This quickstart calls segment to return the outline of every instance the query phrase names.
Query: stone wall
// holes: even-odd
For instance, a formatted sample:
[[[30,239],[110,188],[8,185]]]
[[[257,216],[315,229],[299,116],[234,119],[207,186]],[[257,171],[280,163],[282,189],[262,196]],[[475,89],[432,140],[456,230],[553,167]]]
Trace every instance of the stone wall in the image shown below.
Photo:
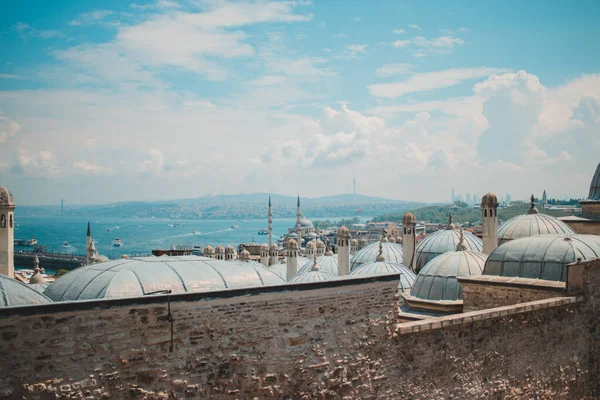
[[[590,202],[582,202],[580,203],[582,208],[582,216],[586,218],[595,219],[600,219],[600,202],[592,201]]]
[[[578,234],[585,234],[600,235],[600,220],[589,220],[587,221],[563,221],[567,224]]]
[[[547,288],[541,288],[533,286],[526,287],[526,285],[519,286],[507,284],[501,285],[496,285],[486,282],[460,278],[463,295],[463,311],[466,312],[522,303],[551,298],[565,294],[566,290],[554,290]]]
[[[389,277],[201,294],[172,295],[171,309],[175,320],[173,352],[169,352],[170,330],[165,296],[127,300],[73,303],[0,310],[0,392],[8,398],[171,398],[260,399],[383,398],[414,399],[487,398],[593,399],[598,393],[598,318],[600,314],[600,265],[580,267],[585,276],[581,302],[559,299],[542,306],[514,306],[514,312],[485,311],[486,318],[468,319],[462,314],[449,317],[448,324],[440,329],[405,329],[395,321],[398,281]]]

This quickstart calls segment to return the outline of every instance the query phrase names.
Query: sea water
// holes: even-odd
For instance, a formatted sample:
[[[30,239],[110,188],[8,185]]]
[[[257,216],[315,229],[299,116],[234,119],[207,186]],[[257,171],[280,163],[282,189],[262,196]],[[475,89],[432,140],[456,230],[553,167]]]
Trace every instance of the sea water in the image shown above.
[[[115,218],[104,217],[90,219],[92,234],[96,248],[99,253],[110,258],[119,258],[122,254],[133,255],[149,255],[153,249],[168,249],[172,246],[183,246],[190,247],[197,245],[203,247],[208,244],[212,246],[230,244],[237,248],[239,243],[268,243],[268,235],[258,235],[258,231],[268,226],[266,220],[180,220],[145,218]],[[19,226],[15,228],[15,239],[38,239],[38,246],[46,246],[48,251],[53,252],[84,255],[88,219],[84,217],[19,217],[15,218]],[[273,220],[273,240],[275,241],[282,235],[287,233],[288,229],[295,226],[296,218],[281,218]],[[122,241],[122,247],[116,247],[112,245],[116,237]],[[16,247],[15,250],[31,251],[33,247]],[[335,221],[344,217],[321,218]],[[236,229],[230,228],[235,224],[240,226]],[[366,221],[369,217],[362,217],[362,222]],[[31,266],[17,266],[23,268],[31,268]],[[68,246],[63,246],[64,241],[68,242]],[[201,233],[195,235],[194,230]]]

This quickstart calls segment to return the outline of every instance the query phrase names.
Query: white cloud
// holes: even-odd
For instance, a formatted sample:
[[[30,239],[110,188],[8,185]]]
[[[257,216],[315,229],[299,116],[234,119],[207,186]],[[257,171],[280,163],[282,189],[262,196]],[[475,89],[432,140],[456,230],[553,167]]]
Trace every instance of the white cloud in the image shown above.
[[[421,30],[421,29],[418,25],[414,24],[410,24],[412,25],[409,25],[409,27],[414,29],[417,30]]]
[[[364,53],[367,47],[366,43],[361,45],[357,44],[352,44],[350,45],[346,45],[345,48],[350,51],[353,52],[359,52]]]
[[[148,158],[144,161],[138,165],[138,172],[139,172],[145,175],[160,175],[163,171],[165,164],[165,158],[161,150],[157,149],[150,149],[148,152]]]
[[[393,32],[395,34],[404,34],[407,32],[403,29],[394,29]]]
[[[411,64],[403,63],[397,63],[395,64],[387,64],[377,69],[376,72],[377,76],[383,77],[387,77],[395,75],[403,75],[411,73],[413,67]]]
[[[399,97],[409,93],[428,91],[441,88],[457,85],[467,80],[475,79],[485,77],[496,72],[502,72],[503,69],[483,67],[475,68],[458,68],[439,71],[413,74],[407,80],[400,82],[381,84],[373,84],[368,87],[370,93],[378,97]]]
[[[418,36],[411,39],[403,40],[397,40],[391,43],[394,48],[409,48],[414,58],[421,58],[430,55],[436,55],[452,53],[456,46],[462,45],[465,43],[463,39],[449,35],[432,38],[427,38],[422,36]]]
[[[58,164],[58,162],[54,154],[50,151],[44,150],[32,154],[27,149],[22,149],[18,151],[17,164],[12,169],[13,173],[18,175],[21,174],[37,178],[48,177],[56,177],[61,173],[62,169]]]
[[[0,144],[4,144],[9,138],[14,137],[17,132],[22,128],[16,121],[11,120],[6,117],[0,116]]]
[[[397,40],[393,42],[392,41],[392,46],[396,48],[399,48],[408,46],[411,42],[410,40]]]
[[[348,36],[348,34],[343,33],[340,33],[332,35],[333,38],[347,38]]]
[[[71,26],[79,26],[87,24],[99,23],[107,17],[111,15],[115,14],[115,12],[111,10],[93,10],[93,11],[80,14],[78,18],[70,21],[67,24]]]
[[[73,167],[77,170],[84,174],[101,175],[113,175],[114,171],[111,168],[95,164],[83,160],[79,161],[73,163]]]

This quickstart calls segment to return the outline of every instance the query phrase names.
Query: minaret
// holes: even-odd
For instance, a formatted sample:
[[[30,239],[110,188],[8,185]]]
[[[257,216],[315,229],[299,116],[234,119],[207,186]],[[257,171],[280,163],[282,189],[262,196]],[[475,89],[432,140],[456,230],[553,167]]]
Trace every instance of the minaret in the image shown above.
[[[273,243],[272,240],[272,211],[271,196],[269,196],[268,207],[268,230],[269,240],[268,244],[269,248],[271,247]]]
[[[415,234],[416,219],[415,215],[407,211],[403,216],[402,221],[403,237],[402,235],[403,253],[403,261],[405,266],[414,271],[414,261],[416,245],[416,232]]]
[[[87,225],[86,246],[86,262],[85,260],[86,265],[92,264],[91,260],[93,256],[92,252],[91,251],[91,247],[93,240],[92,241],[91,228],[90,222],[89,220]]]
[[[298,271],[298,245],[294,239],[290,239],[287,243],[287,268],[286,281],[290,281],[292,277],[296,275]]]
[[[297,210],[296,217],[297,215],[296,229],[298,236],[298,247],[300,250],[302,243],[302,235],[301,216],[300,199],[298,194],[297,201]]]
[[[491,193],[488,193],[483,196],[481,201],[482,219],[482,230],[483,248],[482,252],[489,255],[498,245],[498,224],[497,211],[498,203],[497,196]]]
[[[272,266],[278,263],[278,245],[275,243],[274,243],[270,245],[269,253],[270,251],[270,260],[269,265]]]
[[[310,259],[311,258],[316,254],[315,250],[316,246],[316,239],[312,239],[314,240],[308,242],[306,245],[305,250],[306,248],[306,257]]]
[[[231,245],[227,245],[225,249],[225,260],[229,261],[233,261],[235,258],[236,252],[233,246]]]
[[[44,280],[40,273],[41,271],[40,267],[39,266],[39,259],[36,253],[34,260],[34,272],[30,278],[29,283],[30,284],[43,284]]]
[[[13,199],[12,193],[7,189],[0,186],[0,273],[14,279],[14,210],[16,206]]]
[[[338,255],[338,276],[344,276],[349,275],[350,271],[350,241],[351,237],[350,232],[348,228],[343,226],[337,231]]]
[[[208,245],[206,245],[203,252],[203,256],[205,257],[214,258],[215,251],[214,250],[212,246]]]
[[[263,243],[260,247],[260,261],[263,266],[268,267],[269,265],[269,245]]]
[[[324,255],[326,247],[324,242],[322,240],[318,239],[316,242],[316,253],[317,257],[320,257]]]
[[[222,245],[217,245],[215,249],[215,259],[218,260],[224,260],[225,258],[225,251]]]

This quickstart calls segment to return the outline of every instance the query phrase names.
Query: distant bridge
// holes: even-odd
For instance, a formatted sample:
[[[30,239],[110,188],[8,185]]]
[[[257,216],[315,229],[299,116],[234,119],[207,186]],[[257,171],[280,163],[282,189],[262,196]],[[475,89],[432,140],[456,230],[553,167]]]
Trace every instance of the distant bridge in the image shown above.
[[[34,259],[37,254],[41,268],[58,269],[64,269],[71,270],[79,267],[85,264],[85,255],[48,252],[15,251],[14,256],[14,262],[16,266],[23,267],[29,267],[33,270]]]

